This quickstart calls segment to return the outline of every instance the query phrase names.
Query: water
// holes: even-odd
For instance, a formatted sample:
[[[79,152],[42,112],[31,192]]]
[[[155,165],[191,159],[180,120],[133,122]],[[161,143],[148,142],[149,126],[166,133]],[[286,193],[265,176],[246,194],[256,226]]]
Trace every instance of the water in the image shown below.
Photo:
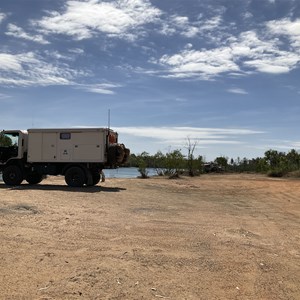
[[[105,175],[106,178],[135,178],[141,175],[139,173],[137,168],[119,168],[117,169],[104,169],[103,171]],[[150,169],[147,169],[148,173],[148,176],[152,176],[157,175],[156,170],[152,168],[148,168]],[[2,181],[2,175],[0,172],[0,181]]]
[[[103,171],[105,175],[106,178],[135,178],[141,175],[139,173],[137,168],[119,168],[117,169],[104,169]],[[157,175],[157,173],[155,169],[150,168],[146,170],[148,171],[148,176],[152,176]]]

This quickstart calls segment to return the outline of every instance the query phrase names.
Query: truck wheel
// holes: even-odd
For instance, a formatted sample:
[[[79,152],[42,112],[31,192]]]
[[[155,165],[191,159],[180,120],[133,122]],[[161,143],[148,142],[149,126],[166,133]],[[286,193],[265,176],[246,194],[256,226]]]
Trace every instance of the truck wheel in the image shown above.
[[[93,185],[97,185],[100,181],[101,177],[100,173],[96,172],[94,172],[93,171],[92,176]]]
[[[89,170],[90,173],[88,174],[91,176],[90,180],[88,179],[86,184],[88,185],[86,186],[94,186],[98,184],[100,182],[101,176],[99,173],[100,172],[95,171],[91,171]]]
[[[32,172],[26,175],[25,179],[28,183],[32,185],[37,184],[41,182],[43,180],[44,176],[36,172]]]
[[[82,187],[86,181],[86,177],[83,170],[79,167],[72,167],[68,169],[65,174],[65,180],[68,186],[75,187]]]
[[[3,170],[3,180],[7,186],[8,185],[13,186],[20,185],[23,180],[23,177],[21,169],[18,166],[14,165],[10,165],[12,166],[9,166]]]

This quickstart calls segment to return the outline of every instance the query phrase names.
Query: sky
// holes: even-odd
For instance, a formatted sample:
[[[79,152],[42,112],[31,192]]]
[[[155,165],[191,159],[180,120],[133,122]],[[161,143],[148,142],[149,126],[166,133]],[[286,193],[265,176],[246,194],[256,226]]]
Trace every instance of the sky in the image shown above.
[[[164,153],[179,149],[186,155],[188,142],[196,145],[194,154],[203,156],[208,161],[220,156],[247,158],[262,156],[269,149],[287,152],[291,149],[300,150],[299,118],[300,111],[300,0],[119,0],[115,1],[89,0],[0,0],[0,129],[11,129],[83,127],[110,127],[119,133],[119,140],[136,154],[147,152],[154,155],[158,150]]]

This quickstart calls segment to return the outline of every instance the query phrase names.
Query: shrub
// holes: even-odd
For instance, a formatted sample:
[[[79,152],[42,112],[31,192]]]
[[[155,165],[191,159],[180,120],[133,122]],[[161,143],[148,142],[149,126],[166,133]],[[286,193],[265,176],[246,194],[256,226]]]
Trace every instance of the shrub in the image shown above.
[[[272,169],[268,171],[267,175],[270,177],[283,177],[286,173],[286,171],[280,168],[275,168],[277,169]]]
[[[149,177],[148,175],[149,173],[146,168],[146,166],[147,166],[145,161],[142,159],[140,159],[138,168],[138,172],[142,175],[140,177],[144,179]]]

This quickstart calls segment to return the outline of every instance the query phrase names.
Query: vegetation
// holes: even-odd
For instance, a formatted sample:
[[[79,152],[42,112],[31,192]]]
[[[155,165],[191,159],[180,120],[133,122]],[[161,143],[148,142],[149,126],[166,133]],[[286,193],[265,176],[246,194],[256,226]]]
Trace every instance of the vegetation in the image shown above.
[[[126,166],[129,167],[137,167],[143,179],[148,177],[147,168],[155,168],[158,175],[163,175],[168,176],[171,178],[176,178],[183,174],[194,176],[205,172],[206,169],[204,160],[202,156],[195,157],[194,152],[196,145],[188,139],[186,148],[188,152],[186,156],[178,149],[169,152],[164,155],[160,150],[154,155],[144,152],[138,155],[133,154],[132,153]],[[217,157],[211,164],[218,167],[217,171],[228,172],[252,172],[265,174],[272,177],[292,176],[296,177],[300,177],[300,154],[294,149],[293,149],[286,153],[270,149],[264,153],[264,156],[251,159],[244,158],[230,159],[228,157],[222,156]]]
[[[188,136],[186,147],[188,151],[187,160],[188,174],[193,177],[195,174],[195,167],[196,167],[194,163],[194,151],[197,145],[197,141],[192,142],[190,138]]]
[[[148,176],[147,168],[154,168],[159,176],[168,176],[171,178],[178,178],[182,174],[186,173],[191,176],[199,175],[203,169],[203,158],[204,157],[200,156],[196,159],[193,154],[193,149],[189,150],[189,154],[186,158],[182,153],[181,150],[177,149],[164,154],[160,150],[154,155],[144,152],[138,155],[131,154],[127,163],[125,167],[136,167],[141,175],[142,178],[147,178]]]
[[[138,170],[141,175],[142,178],[148,178],[147,164],[146,162],[148,155],[148,153],[147,152],[143,152],[140,156],[138,160]]]

